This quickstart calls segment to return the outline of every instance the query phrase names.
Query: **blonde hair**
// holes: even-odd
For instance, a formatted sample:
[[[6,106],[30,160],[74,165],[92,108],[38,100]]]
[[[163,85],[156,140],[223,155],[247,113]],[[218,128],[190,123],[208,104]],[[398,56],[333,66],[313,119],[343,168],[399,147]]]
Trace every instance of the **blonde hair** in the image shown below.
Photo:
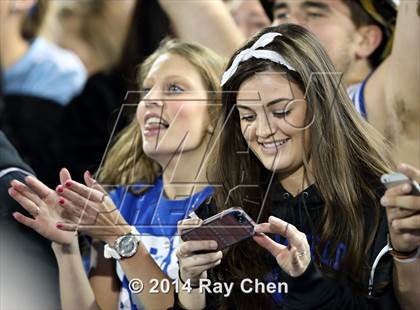
[[[161,167],[154,161],[145,154],[142,148],[142,142],[140,128],[135,117],[134,117],[130,124],[118,135],[115,143],[106,156],[104,164],[100,169],[98,173],[98,179],[102,184],[117,185],[128,185],[136,183],[140,181],[145,184],[153,184],[158,176],[161,172]],[[155,61],[162,55],[169,53],[181,56],[191,63],[197,70],[200,75],[209,95],[208,107],[211,124],[215,124],[218,113],[217,105],[213,104],[219,101],[220,91],[220,79],[223,69],[223,59],[217,54],[211,50],[197,44],[186,43],[175,40],[164,40],[158,49],[144,61],[140,67],[138,78],[139,85],[141,85]]]

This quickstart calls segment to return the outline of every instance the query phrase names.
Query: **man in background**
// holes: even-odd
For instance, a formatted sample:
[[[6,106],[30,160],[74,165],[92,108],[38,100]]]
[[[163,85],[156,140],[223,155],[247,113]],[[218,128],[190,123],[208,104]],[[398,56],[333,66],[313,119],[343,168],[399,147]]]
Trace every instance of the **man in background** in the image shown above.
[[[369,0],[260,0],[274,24],[293,23],[306,27],[316,35],[329,54],[338,72],[342,74],[342,80],[347,88],[357,110],[393,144],[394,161],[406,162],[420,168],[420,146],[418,142],[420,129],[420,107],[418,99],[420,95],[420,30],[420,18],[417,14],[417,1],[402,0],[399,6],[392,0],[373,1]]]

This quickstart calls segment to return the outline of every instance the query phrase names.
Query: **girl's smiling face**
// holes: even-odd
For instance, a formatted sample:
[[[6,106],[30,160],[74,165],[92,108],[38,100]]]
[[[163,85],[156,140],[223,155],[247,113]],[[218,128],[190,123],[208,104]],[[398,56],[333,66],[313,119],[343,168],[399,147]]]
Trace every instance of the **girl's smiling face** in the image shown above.
[[[141,129],[144,153],[152,158],[171,156],[179,152],[184,152],[196,149],[204,142],[210,124],[207,102],[207,90],[197,69],[186,59],[176,54],[166,53],[157,58],[143,82],[142,89],[144,95],[137,108],[137,119]]]
[[[308,140],[308,130],[305,121],[307,105],[302,91],[297,84],[290,82],[284,73],[266,72],[258,73],[243,82],[240,87],[237,98],[237,107],[239,114],[242,133],[249,147],[267,169],[279,173],[291,173],[303,166],[303,158]]]

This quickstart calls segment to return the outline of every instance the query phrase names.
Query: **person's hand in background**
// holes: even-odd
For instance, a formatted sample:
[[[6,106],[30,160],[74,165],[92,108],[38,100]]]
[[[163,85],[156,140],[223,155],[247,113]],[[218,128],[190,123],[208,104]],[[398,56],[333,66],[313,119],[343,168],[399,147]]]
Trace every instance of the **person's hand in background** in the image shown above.
[[[16,220],[24,225],[29,227],[44,237],[52,241],[62,244],[70,244],[75,236],[75,232],[67,232],[57,229],[56,222],[65,220],[67,218],[72,218],[71,214],[66,213],[64,209],[59,204],[59,197],[55,192],[33,176],[29,176],[25,178],[26,185],[17,180],[13,180],[9,189],[9,195],[21,205],[26,210],[32,215],[32,218],[24,215],[19,212],[14,212],[13,216]],[[60,179],[63,183],[70,180],[70,176],[66,170],[60,172]]]
[[[401,185],[393,187],[387,190],[381,199],[381,203],[386,209],[390,234],[391,242],[394,249],[400,252],[411,252],[417,249],[420,245],[420,196],[416,196],[410,194],[413,189],[413,185],[409,183],[406,183]],[[420,182],[420,170],[412,166],[405,164],[398,165],[398,170],[405,175],[416,182]]]

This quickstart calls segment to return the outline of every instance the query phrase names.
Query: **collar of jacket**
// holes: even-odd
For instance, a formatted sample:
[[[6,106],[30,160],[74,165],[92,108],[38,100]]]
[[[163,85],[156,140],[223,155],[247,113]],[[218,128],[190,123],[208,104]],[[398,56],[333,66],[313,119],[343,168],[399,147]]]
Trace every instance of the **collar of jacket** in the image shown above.
[[[323,207],[324,201],[321,194],[317,188],[315,184],[312,184],[296,196],[294,196],[290,193],[282,186],[276,186],[271,188],[271,200],[275,203],[282,203],[286,202],[290,206],[298,206],[304,201],[308,209],[315,209]]]

